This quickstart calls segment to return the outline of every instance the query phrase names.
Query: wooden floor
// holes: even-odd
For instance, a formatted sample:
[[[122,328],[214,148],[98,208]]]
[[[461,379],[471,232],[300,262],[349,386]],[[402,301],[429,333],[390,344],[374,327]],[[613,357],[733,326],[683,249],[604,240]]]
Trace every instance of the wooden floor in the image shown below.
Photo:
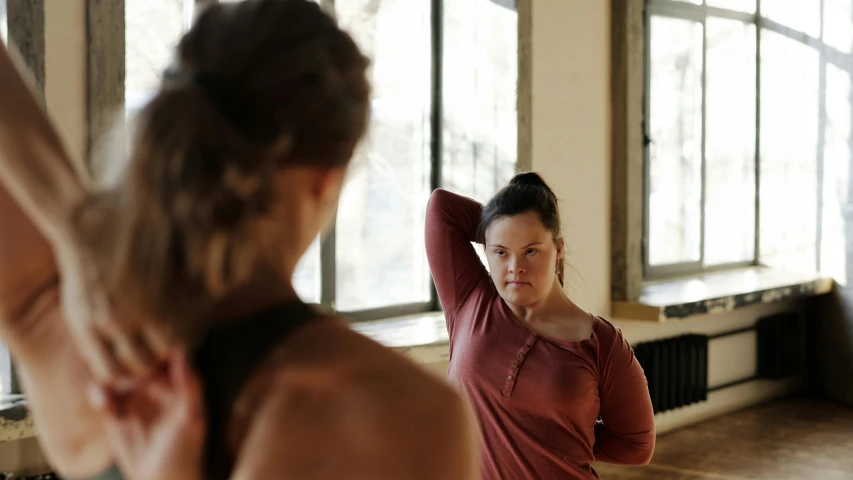
[[[655,454],[649,466],[633,468],[596,464],[596,469],[603,480],[635,480],[639,479],[662,480],[698,480],[702,479],[727,480],[758,479],[787,480],[819,479],[824,480],[853,479],[853,410],[823,401],[797,398],[769,403],[660,436],[657,441]]]

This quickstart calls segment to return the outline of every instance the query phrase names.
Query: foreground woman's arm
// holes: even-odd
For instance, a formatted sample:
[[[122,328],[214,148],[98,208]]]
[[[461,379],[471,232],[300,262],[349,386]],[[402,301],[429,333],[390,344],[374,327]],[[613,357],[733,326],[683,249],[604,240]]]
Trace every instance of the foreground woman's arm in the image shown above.
[[[88,195],[83,183],[75,172],[58,136],[18,72],[6,48],[0,46],[0,126],[0,183],[47,240],[60,270],[64,273],[63,284],[63,308],[70,332],[94,376],[102,382],[110,382],[128,374],[143,374],[150,370],[155,360],[164,358],[167,349],[163,335],[153,322],[145,322],[137,315],[110,316],[105,296],[95,296],[90,284],[94,281],[94,262],[90,259],[91,253],[79,240],[74,216]],[[7,277],[13,283],[15,277]]]
[[[68,214],[70,204],[79,200],[82,190],[52,128],[16,70],[5,48],[0,48],[0,149],[0,250],[0,335],[14,356],[32,414],[39,430],[39,440],[49,460],[59,472],[72,478],[90,475],[106,468],[111,459],[103,438],[100,416],[90,407],[86,397],[86,386],[91,380],[88,370],[72,339],[61,309],[59,272],[49,237],[59,237],[67,233],[62,222],[53,223],[52,219]],[[32,190],[23,188],[13,180],[24,177],[37,184]],[[37,209],[48,212],[39,223],[31,220],[30,214]]]

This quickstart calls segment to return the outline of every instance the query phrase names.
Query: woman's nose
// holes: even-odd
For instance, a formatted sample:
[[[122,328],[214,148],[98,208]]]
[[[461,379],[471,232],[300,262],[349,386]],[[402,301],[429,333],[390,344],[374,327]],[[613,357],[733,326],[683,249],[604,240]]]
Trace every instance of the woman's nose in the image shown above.
[[[509,266],[509,272],[515,274],[524,272],[525,268],[524,264],[522,260],[515,257],[510,259]]]

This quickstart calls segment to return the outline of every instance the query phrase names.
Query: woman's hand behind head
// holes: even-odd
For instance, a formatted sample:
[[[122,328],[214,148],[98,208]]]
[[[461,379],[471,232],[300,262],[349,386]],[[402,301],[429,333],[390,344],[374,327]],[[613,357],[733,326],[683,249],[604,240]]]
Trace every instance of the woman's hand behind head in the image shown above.
[[[166,356],[170,339],[163,322],[154,321],[137,310],[120,308],[121,299],[112,298],[104,288],[97,266],[86,248],[79,248],[72,251],[64,251],[57,259],[62,280],[61,285],[62,307],[69,330],[80,353],[86,360],[90,371],[96,380],[106,385],[117,385],[148,374],[162,364]]]

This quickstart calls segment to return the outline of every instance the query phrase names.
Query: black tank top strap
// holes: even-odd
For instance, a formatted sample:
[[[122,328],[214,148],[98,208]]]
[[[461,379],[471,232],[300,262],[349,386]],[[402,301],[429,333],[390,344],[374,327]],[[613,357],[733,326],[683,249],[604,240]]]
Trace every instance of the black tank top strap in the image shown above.
[[[276,307],[235,324],[211,329],[200,344],[194,356],[195,364],[203,383],[206,404],[207,438],[205,462],[209,480],[227,480],[234,466],[226,444],[226,428],[237,399],[244,385],[256,368],[268,357],[272,350],[297,329],[319,315],[313,308],[301,302],[290,302]]]
[[[210,480],[228,480],[235,464],[226,445],[226,430],[234,405],[246,382],[258,366],[267,358],[271,351],[302,325],[317,317],[318,313],[311,307],[299,301],[286,303],[231,325],[211,329],[199,345],[194,354],[194,363],[203,383],[206,412],[208,422],[205,455],[206,478]],[[123,480],[125,476],[114,466],[91,480]]]

